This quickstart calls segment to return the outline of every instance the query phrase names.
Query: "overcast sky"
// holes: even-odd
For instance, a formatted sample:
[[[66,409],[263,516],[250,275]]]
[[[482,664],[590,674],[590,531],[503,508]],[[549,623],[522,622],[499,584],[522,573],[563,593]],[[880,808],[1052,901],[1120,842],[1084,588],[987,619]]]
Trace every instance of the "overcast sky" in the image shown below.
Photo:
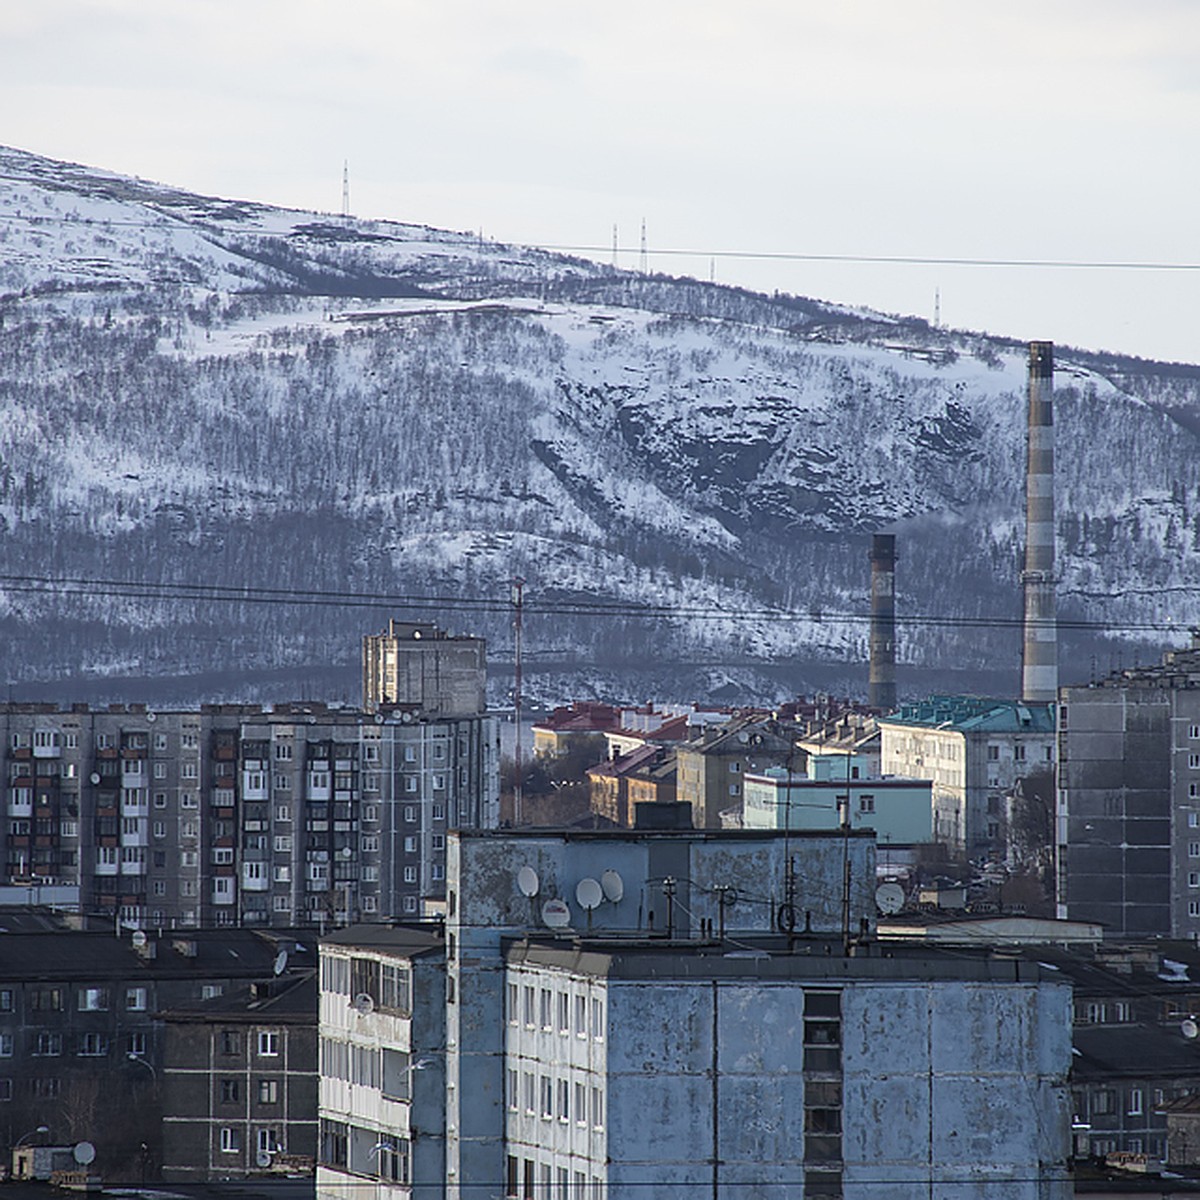
[[[1192,0],[821,0],[603,0],[20,0],[0,2],[0,142],[218,195],[331,211],[341,209],[343,160],[349,160],[354,213],[485,232],[508,242],[607,247],[618,224],[624,265],[636,266],[641,220],[646,219],[652,268],[932,317],[939,288],[943,323],[996,333],[1199,362],[1200,271],[998,268],[736,259],[720,252],[1200,264],[1200,4]],[[655,254],[673,247],[700,251],[694,259]]]

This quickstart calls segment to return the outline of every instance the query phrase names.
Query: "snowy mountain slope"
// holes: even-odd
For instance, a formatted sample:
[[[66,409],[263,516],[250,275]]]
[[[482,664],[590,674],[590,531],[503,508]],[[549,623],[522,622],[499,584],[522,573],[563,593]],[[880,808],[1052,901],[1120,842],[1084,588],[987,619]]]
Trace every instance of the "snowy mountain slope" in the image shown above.
[[[357,221],[208,198],[0,149],[0,514],[6,534],[6,575],[466,598],[440,612],[442,622],[487,632],[500,656],[510,640],[506,614],[470,608],[475,597],[500,610],[513,574],[527,578],[529,657],[586,689],[589,667],[660,688],[764,687],[765,669],[783,690],[864,684],[866,595],[868,533],[889,528],[900,534],[902,612],[994,618],[994,631],[916,624],[904,630],[902,653],[921,686],[965,668],[988,687],[1014,686],[1018,636],[1002,622],[1018,613],[1025,370],[1023,347],[892,318],[599,266],[416,226]],[[1200,623],[1200,419],[1200,371],[1062,350],[1056,375],[1062,593],[1066,615],[1096,621]],[[229,695],[247,691],[261,671],[328,667],[352,697],[358,638],[396,608],[156,600],[92,586],[84,596],[49,595],[11,580],[0,613],[0,637],[14,682],[127,674],[223,676]],[[670,620],[561,612],[580,597],[673,609]],[[1078,635],[1067,657],[1086,661]]]

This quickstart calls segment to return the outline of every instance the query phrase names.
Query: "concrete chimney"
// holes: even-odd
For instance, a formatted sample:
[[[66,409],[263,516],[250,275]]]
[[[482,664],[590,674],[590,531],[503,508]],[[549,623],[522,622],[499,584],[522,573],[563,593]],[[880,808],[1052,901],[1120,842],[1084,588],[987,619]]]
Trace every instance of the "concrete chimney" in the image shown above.
[[[886,534],[875,534],[872,538],[870,554],[871,574],[871,612],[869,662],[869,706],[889,712],[895,710],[897,701],[895,667],[895,536]]]
[[[1031,342],[1029,347],[1027,468],[1026,475],[1026,542],[1024,568],[1021,577],[1024,595],[1024,617],[1022,698],[1028,702],[1051,702],[1057,698],[1058,674],[1055,583],[1054,456],[1053,425],[1053,342]]]

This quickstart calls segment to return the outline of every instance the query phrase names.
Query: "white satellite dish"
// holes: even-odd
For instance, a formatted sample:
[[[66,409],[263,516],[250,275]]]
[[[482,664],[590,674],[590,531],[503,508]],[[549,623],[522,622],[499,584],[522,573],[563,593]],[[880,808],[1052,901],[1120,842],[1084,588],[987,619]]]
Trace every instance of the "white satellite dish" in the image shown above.
[[[359,1015],[368,1015],[374,1011],[375,1007],[375,1003],[373,998],[370,994],[363,992],[354,996],[352,1005]]]
[[[563,900],[555,898],[547,901],[542,907],[542,918],[545,925],[550,928],[559,929],[567,927],[570,922],[570,911],[568,905]]]
[[[73,1149],[73,1156],[76,1163],[82,1166],[90,1165],[95,1159],[96,1155],[96,1149],[93,1143],[85,1140],[76,1144]]]
[[[256,1155],[256,1163],[259,1168],[267,1168],[271,1165],[272,1157],[271,1152],[265,1149],[259,1149]]]
[[[1180,1027],[1180,1031],[1185,1038],[1189,1040],[1193,1040],[1200,1036],[1200,1026],[1194,1018],[1189,1017],[1182,1021]]]
[[[891,915],[900,911],[904,904],[905,898],[904,889],[896,882],[885,882],[876,889],[875,899],[878,910],[885,915]]]
[[[619,873],[611,869],[603,872],[600,882],[604,895],[610,902],[617,903],[623,898],[624,892],[623,880]]]
[[[540,882],[537,872],[531,867],[526,865],[520,868],[517,875],[517,885],[522,894],[531,898],[539,894]]]
[[[281,950],[275,958],[273,966],[273,972],[275,976],[281,975],[286,968],[288,960],[288,955],[286,950]]]
[[[94,772],[89,775],[90,782],[94,785],[98,785],[101,781],[101,777],[99,773]]]
[[[139,929],[134,931],[132,935],[131,940],[133,947],[140,949],[144,948],[147,943],[147,936],[145,932]]]
[[[576,890],[576,899],[581,908],[590,911],[598,907],[604,898],[603,888],[597,880],[589,877],[581,880],[578,884]]]
[[[152,711],[147,711],[145,715],[146,722],[152,723],[157,720],[157,715]]]

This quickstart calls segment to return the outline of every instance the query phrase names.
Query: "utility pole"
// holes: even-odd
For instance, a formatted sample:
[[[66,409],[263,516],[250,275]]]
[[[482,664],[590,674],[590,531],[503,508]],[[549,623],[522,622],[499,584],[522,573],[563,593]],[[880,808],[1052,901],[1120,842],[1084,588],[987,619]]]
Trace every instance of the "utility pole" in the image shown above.
[[[343,177],[342,216],[348,219],[350,216],[350,190],[348,166],[348,160],[344,160]]]
[[[513,621],[514,637],[514,684],[513,695],[515,728],[514,763],[515,767],[513,821],[514,827],[521,824],[522,792],[522,695],[523,673],[522,655],[523,619],[523,589],[525,580],[520,576],[513,578],[511,594],[514,613]]]

